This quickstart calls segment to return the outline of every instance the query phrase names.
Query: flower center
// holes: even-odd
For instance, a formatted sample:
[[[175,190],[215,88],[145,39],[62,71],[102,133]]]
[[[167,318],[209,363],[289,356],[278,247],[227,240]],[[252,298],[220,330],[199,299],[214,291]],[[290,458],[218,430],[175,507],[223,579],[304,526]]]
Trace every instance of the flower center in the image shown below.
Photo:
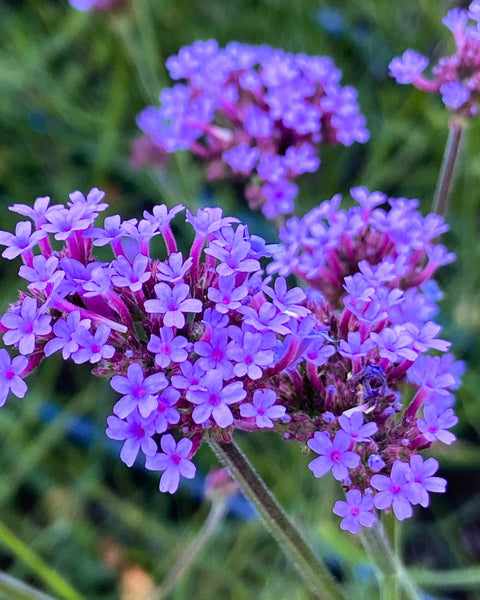
[[[331,452],[331,461],[337,463],[341,461],[341,452],[340,452],[337,450]]]
[[[221,400],[221,398],[216,394],[212,394],[210,395],[210,399],[209,401],[212,406],[217,406],[220,404]]]
[[[352,516],[358,516],[358,515],[360,512],[360,510],[358,506],[353,506],[355,507],[351,507],[350,511]]]

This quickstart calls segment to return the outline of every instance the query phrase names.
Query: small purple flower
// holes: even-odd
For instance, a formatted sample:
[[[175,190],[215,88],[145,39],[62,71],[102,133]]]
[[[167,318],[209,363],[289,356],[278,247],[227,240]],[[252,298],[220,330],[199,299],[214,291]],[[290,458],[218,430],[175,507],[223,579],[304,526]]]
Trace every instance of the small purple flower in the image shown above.
[[[425,462],[420,455],[413,455],[410,460],[410,468],[406,474],[406,479],[419,488],[416,491],[416,499],[411,503],[427,507],[429,503],[429,499],[428,492],[432,492],[441,493],[445,492],[446,486],[446,482],[444,478],[432,476],[438,470],[439,464],[435,458],[428,458]]]
[[[324,365],[328,362],[329,358],[335,354],[336,350],[334,346],[326,343],[326,338],[321,335],[315,335],[308,344],[303,353],[303,355],[307,361],[312,363],[319,367]]]
[[[185,274],[188,272],[192,265],[193,260],[191,256],[187,260],[183,261],[183,257],[181,252],[169,254],[168,262],[160,262],[157,266],[158,271],[157,274],[157,280],[175,284],[183,282]]]
[[[363,424],[364,420],[363,412],[356,410],[349,416],[343,414],[338,417],[338,421],[341,427],[350,437],[354,443],[361,442],[367,442],[371,441],[371,436],[375,434],[378,430],[378,425],[374,422]]]
[[[83,231],[87,229],[91,226],[92,218],[85,216],[83,207],[80,205],[75,205],[68,209],[63,207],[53,211],[49,211],[46,216],[48,222],[42,225],[43,232],[53,233],[56,240],[63,241],[67,240],[74,231]]]
[[[359,533],[361,526],[372,528],[376,521],[376,516],[372,511],[374,505],[372,495],[367,495],[363,496],[359,489],[352,489],[347,492],[346,501],[337,501],[334,506],[333,510],[334,514],[343,517],[340,525],[341,529],[355,534]]]
[[[19,307],[14,311],[5,313],[1,320],[2,325],[9,330],[4,333],[3,340],[6,345],[18,344],[19,352],[24,355],[31,354],[34,350],[37,336],[44,336],[50,333],[52,329],[50,324],[51,316],[44,314],[42,307],[37,308],[37,299],[27,296]]]
[[[27,367],[28,361],[27,357],[22,355],[17,356],[12,359],[5,349],[0,349],[0,407],[4,405],[10,390],[17,398],[23,398],[27,391],[27,385],[21,377],[22,371]]]
[[[37,255],[33,257],[33,266],[22,265],[19,270],[19,275],[26,280],[32,282],[27,286],[31,290],[41,291],[46,289],[49,283],[55,286],[64,278],[64,273],[56,270],[60,261],[56,256],[51,256],[47,259],[42,255]]]
[[[385,462],[379,454],[371,454],[368,459],[367,463],[369,467],[373,472],[377,472],[381,470],[385,467],[386,463]]]
[[[348,450],[351,443],[350,435],[343,431],[338,431],[335,436],[333,443],[328,433],[316,431],[312,439],[306,444],[320,456],[309,463],[308,467],[317,478],[321,477],[331,470],[335,479],[342,481],[348,477],[348,469],[357,467],[360,461],[360,456],[354,452]]]
[[[454,413],[453,409],[450,408],[439,414],[434,404],[426,404],[423,409],[424,417],[417,420],[417,426],[424,438],[431,442],[438,440],[448,445],[452,444],[456,440],[456,436],[447,429],[457,424],[458,420]]]
[[[240,404],[240,413],[243,418],[255,418],[256,425],[261,428],[273,428],[274,426],[272,419],[277,419],[285,416],[286,408],[280,405],[276,405],[277,394],[274,390],[268,389],[264,391],[255,390],[253,397],[253,403]]]
[[[230,275],[220,275],[217,284],[218,288],[214,287],[210,287],[208,290],[208,298],[216,303],[216,310],[223,314],[227,314],[230,310],[234,310],[241,306],[241,302],[248,294],[248,288],[244,285],[236,285],[236,276],[232,274]]]
[[[116,391],[125,395],[114,405],[114,411],[117,416],[121,418],[125,418],[137,408],[143,418],[148,418],[153,411],[157,408],[157,398],[156,394],[167,386],[168,383],[164,373],[156,373],[145,378],[142,368],[139,363],[133,363],[128,367],[127,376],[114,375],[110,382],[111,387]]]
[[[269,338],[260,332],[241,331],[232,330],[233,341],[228,344],[227,356],[236,363],[234,366],[234,372],[237,377],[242,377],[247,374],[251,380],[256,380],[260,379],[263,373],[263,368],[271,365],[274,360],[274,351],[265,345]]]
[[[231,378],[233,374],[233,366],[227,355],[227,348],[228,336],[226,328],[214,329],[211,333],[210,341],[201,340],[194,343],[194,350],[200,357],[197,361],[202,369],[206,372],[213,369],[219,369],[222,374],[223,379],[227,380]]]
[[[301,304],[306,300],[306,293],[299,287],[288,289],[286,278],[281,276],[276,278],[273,291],[269,286],[263,286],[263,291],[272,298],[273,304],[282,312],[296,318],[299,317],[304,317],[310,313],[310,310]]]
[[[119,256],[112,264],[116,274],[111,277],[111,280],[114,285],[118,287],[128,287],[133,292],[137,292],[142,289],[143,284],[150,279],[151,273],[148,269],[149,262],[148,258],[142,254],[137,254],[132,263],[124,256]]]
[[[188,210],[186,212],[186,221],[191,224],[197,234],[204,237],[219,230],[223,227],[228,226],[229,224],[238,222],[238,219],[231,217],[224,217],[222,209],[219,207],[206,207],[208,208],[198,210],[195,216]]]
[[[77,332],[80,326],[88,330],[91,326],[91,319],[81,319],[80,311],[73,311],[67,315],[67,319],[60,319],[56,321],[53,327],[54,338],[48,341],[44,348],[45,356],[49,356],[61,349],[62,351],[62,357],[66,360],[75,352],[79,349],[79,344],[75,338]]]
[[[348,332],[347,340],[341,339],[339,345],[339,354],[350,359],[365,357],[375,346],[373,339],[367,338],[363,343],[360,332],[355,331]]]
[[[79,326],[72,337],[79,345],[79,349],[72,354],[73,361],[77,364],[81,364],[89,361],[92,365],[103,359],[109,359],[113,357],[115,350],[113,346],[106,343],[112,330],[106,325],[102,324],[97,327],[97,329],[93,335],[86,327]]]
[[[147,456],[145,466],[147,469],[155,471],[159,470],[164,472],[160,480],[159,488],[161,492],[166,492],[173,494],[178,488],[180,476],[191,479],[195,476],[196,468],[192,461],[189,460],[188,457],[193,445],[191,440],[187,438],[182,438],[177,444],[172,435],[168,434],[162,437],[161,442],[161,447],[164,453],[158,453],[152,457]]]
[[[375,507],[382,510],[392,506],[395,515],[398,520],[403,520],[412,516],[413,512],[411,503],[416,503],[419,489],[418,484],[413,484],[407,478],[407,474],[409,469],[409,465],[397,460],[393,465],[390,477],[383,475],[377,474],[372,477],[370,483],[378,492],[374,497],[374,501]]]
[[[396,79],[397,83],[404,84],[412,83],[417,76],[418,76],[424,71],[428,64],[428,59],[414,51],[409,49],[405,51],[401,57],[396,57],[389,63],[390,75]]]
[[[154,424],[156,433],[162,433],[166,431],[170,425],[177,424],[180,420],[180,413],[174,406],[180,397],[180,392],[173,387],[168,386],[158,397],[157,400],[157,408],[152,414],[154,417]]]
[[[245,316],[245,323],[260,332],[272,331],[282,335],[287,335],[291,331],[286,325],[289,321],[291,317],[279,311],[272,303],[265,302],[256,310],[250,306],[244,306],[240,307],[239,312],[242,312]]]
[[[255,166],[259,156],[259,149],[250,147],[246,144],[243,143],[224,152],[223,157],[224,161],[235,171],[245,174],[250,173]]]
[[[197,360],[193,365],[191,362],[183,362],[180,364],[181,374],[172,375],[171,380],[174,387],[180,390],[185,390],[198,385],[201,379],[205,374],[205,372],[199,365]]]
[[[216,269],[219,275],[230,275],[238,273],[236,272],[248,273],[257,271],[260,267],[259,261],[250,257],[251,247],[250,243],[236,234],[230,247],[224,246],[217,240],[213,241],[205,250],[205,253],[213,256],[221,262]]]
[[[57,205],[49,206],[50,197],[46,196],[47,197],[38,197],[35,201],[33,207],[22,204],[15,204],[8,209],[11,211],[17,213],[32,219],[37,229],[46,222],[46,216],[49,211],[54,211],[62,207],[62,205]]]
[[[119,440],[125,440],[120,455],[121,460],[129,467],[133,465],[140,449],[147,456],[154,456],[157,450],[156,442],[152,438],[155,433],[155,429],[152,418],[147,419],[143,418],[137,410],[127,415],[126,421],[112,415],[107,418],[108,426],[106,430],[106,434],[110,439]]]
[[[177,205],[171,209],[170,209],[164,204],[154,206],[153,210],[151,214],[146,211],[145,210],[143,214],[144,218],[159,227],[160,231],[161,230],[168,226],[175,215],[183,211],[185,207],[181,204]]]
[[[233,415],[228,405],[239,402],[245,398],[246,394],[242,382],[236,381],[223,387],[223,379],[220,371],[217,369],[208,372],[200,381],[198,386],[187,390],[186,396],[189,401],[196,405],[192,414],[194,422],[198,424],[202,424],[212,417],[218,426],[224,428],[230,426],[233,422]]]
[[[0,245],[6,246],[6,247],[2,254],[2,258],[12,259],[16,258],[24,252],[30,250],[37,245],[40,240],[44,238],[46,234],[42,231],[34,231],[32,234],[32,224],[28,221],[22,221],[16,224],[15,234],[4,231],[0,231]]]
[[[451,109],[457,110],[470,99],[470,90],[457,81],[446,83],[440,86],[440,90],[444,104]]]
[[[155,314],[164,314],[163,321],[165,326],[170,327],[183,328],[185,324],[185,317],[183,313],[198,313],[202,311],[202,301],[195,299],[187,298],[190,290],[189,286],[183,283],[177,284],[173,289],[167,284],[163,282],[155,285],[156,299],[145,301],[145,309],[148,313]]]
[[[294,199],[298,194],[298,186],[291,182],[286,180],[276,183],[266,183],[262,188],[263,196],[267,199],[262,209],[266,217],[270,219],[274,218],[279,214],[288,214],[293,212],[294,208]]]
[[[184,362],[188,356],[188,346],[190,344],[186,338],[175,334],[173,328],[164,326],[159,329],[160,336],[152,334],[147,347],[149,351],[155,354],[155,364],[161,368],[165,368],[169,366],[171,362],[180,363]]]

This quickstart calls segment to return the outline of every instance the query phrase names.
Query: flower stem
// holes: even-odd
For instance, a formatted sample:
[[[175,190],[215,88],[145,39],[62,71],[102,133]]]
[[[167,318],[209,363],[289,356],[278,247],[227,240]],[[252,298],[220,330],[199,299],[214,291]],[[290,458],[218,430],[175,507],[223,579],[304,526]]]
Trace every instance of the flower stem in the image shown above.
[[[432,212],[441,215],[445,215],[447,211],[449,199],[460,154],[462,137],[466,127],[466,123],[457,118],[453,118],[450,123],[448,136],[442,163],[436,189],[432,208]]]
[[[363,528],[361,535],[361,539],[364,547],[368,555],[377,568],[380,573],[381,596],[382,600],[399,600],[400,596],[399,591],[399,587],[404,591],[403,596],[409,600],[420,600],[420,595],[418,591],[394,552],[387,538],[383,525],[379,521],[373,528],[369,529]]]
[[[227,503],[225,498],[219,500],[213,501],[210,511],[202,527],[194,539],[184,552],[178,561],[174,566],[163,583],[158,587],[148,596],[147,600],[161,600],[167,596],[173,589],[178,581],[186,571],[190,568],[213,535],[218,528],[225,514]]]
[[[0,594],[4,595],[12,600],[55,600],[52,596],[47,595],[25,583],[4,573],[0,573]]]
[[[213,436],[209,436],[208,441],[212,449],[224,466],[226,466],[245,494],[258,510],[265,524],[287,556],[298,569],[316,598],[320,600],[343,600],[344,596],[331,575],[327,567],[320,558],[316,556],[309,545],[280,506],[278,502],[240,449],[233,441],[229,443],[216,440]]]

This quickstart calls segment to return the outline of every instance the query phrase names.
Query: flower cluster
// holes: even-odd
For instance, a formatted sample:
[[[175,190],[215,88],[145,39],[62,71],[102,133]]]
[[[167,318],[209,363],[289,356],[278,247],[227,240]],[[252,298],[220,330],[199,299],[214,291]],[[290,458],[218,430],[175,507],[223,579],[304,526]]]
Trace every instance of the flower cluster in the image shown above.
[[[84,11],[91,10],[100,12],[104,12],[109,11],[122,5],[127,3],[129,0],[69,0],[72,7],[78,10]]]
[[[188,149],[208,162],[208,178],[234,177],[246,183],[245,195],[253,209],[261,207],[268,218],[293,212],[293,201],[299,190],[293,180],[302,173],[316,171],[320,163],[316,150],[320,143],[351,145],[354,141],[365,142],[369,137],[364,118],[359,112],[356,89],[340,86],[341,73],[330,58],[288,53],[265,45],[255,46],[233,42],[221,49],[214,40],[196,42],[181,49],[178,55],[170,57],[166,63],[172,79],[185,81],[163,90],[160,96],[160,107],[148,106],[137,118],[138,125],[155,145],[169,152]]]
[[[233,218],[224,217],[220,208],[206,208],[193,215],[188,210],[185,217],[195,236],[187,258],[178,250],[170,222],[184,207],[155,206],[151,212],[144,211],[143,219],[122,220],[119,215],[107,216],[102,226],[96,223],[98,215],[107,208],[103,193],[94,187],[86,197],[78,191],[71,193],[67,205],[51,205],[48,197],[38,198],[32,207],[16,203],[10,210],[30,219],[18,222],[14,233],[0,232],[4,258],[24,260],[18,274],[27,282],[27,289],[0,319],[4,344],[19,349],[13,360],[5,349],[0,349],[0,406],[10,393],[22,399],[27,389],[24,379],[44,358],[58,352],[76,364],[91,363],[95,374],[110,377],[111,387],[121,395],[108,418],[107,436],[124,442],[120,458],[130,467],[141,451],[145,456],[147,469],[163,471],[159,489],[172,493],[177,489],[180,477],[192,478],[196,471],[191,459],[207,432],[228,441],[236,425],[244,429],[273,428],[275,421],[287,421],[286,410],[278,401],[272,378],[300,357],[298,321],[310,311],[303,304],[306,295],[299,287],[287,291],[284,277],[278,277],[272,288],[259,262],[271,252],[262,238],[255,236]],[[159,236],[165,241],[166,260],[150,257],[150,240]],[[95,247],[110,246],[114,258],[109,262],[98,260],[94,254]]]
[[[439,463],[432,457],[425,461],[416,453],[437,441],[450,445],[456,438],[448,429],[458,422],[452,408],[454,400],[451,390],[457,388],[464,366],[447,353],[450,343],[438,337],[442,328],[432,320],[437,310],[435,302],[442,295],[431,277],[437,268],[454,260],[454,256],[435,240],[448,229],[441,216],[432,214],[422,218],[416,200],[388,198],[380,192],[370,193],[366,188],[353,188],[350,193],[358,205],[346,210],[339,209],[340,195],[324,202],[300,219],[291,217],[280,232],[280,250],[267,270],[285,276],[292,273],[309,283],[307,306],[312,312],[305,320],[315,319],[315,326],[304,338],[301,361],[276,377],[278,397],[291,418],[283,437],[306,443],[318,456],[308,465],[315,476],[320,477],[329,472],[344,485],[346,501],[337,501],[333,512],[343,517],[341,527],[355,533],[363,526],[370,527],[375,521],[374,509],[392,509],[398,519],[402,520],[412,515],[412,504],[428,505],[428,492],[444,492],[446,481],[434,475]]]
[[[454,34],[456,49],[455,55],[442,57],[432,71],[433,79],[426,79],[422,74],[429,62],[427,58],[412,50],[406,50],[402,56],[393,59],[390,64],[390,74],[401,84],[407,84],[411,83],[418,88],[431,92],[440,92],[445,105],[457,114],[466,117],[471,117],[478,114],[480,103],[480,0],[476,0],[470,4],[469,10],[465,10],[456,8],[449,11],[443,20],[444,25]],[[470,19],[476,22],[476,28],[468,24]]]

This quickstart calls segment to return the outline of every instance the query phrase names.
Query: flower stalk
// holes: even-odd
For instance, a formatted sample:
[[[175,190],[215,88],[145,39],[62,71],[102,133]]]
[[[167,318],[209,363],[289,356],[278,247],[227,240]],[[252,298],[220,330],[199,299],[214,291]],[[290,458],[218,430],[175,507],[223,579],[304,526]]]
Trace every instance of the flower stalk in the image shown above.
[[[209,436],[208,441],[212,449],[223,465],[226,466],[245,494],[257,509],[265,524],[287,556],[301,574],[311,590],[315,598],[325,600],[342,600],[344,597],[323,561],[315,555],[310,546],[281,507],[276,499],[255,470],[246,457],[234,441],[229,443],[217,440],[213,436]]]
[[[432,212],[441,215],[445,215],[448,209],[449,200],[455,177],[461,151],[461,144],[466,127],[465,121],[458,118],[453,118],[450,123],[448,136],[442,163],[433,202]]]

